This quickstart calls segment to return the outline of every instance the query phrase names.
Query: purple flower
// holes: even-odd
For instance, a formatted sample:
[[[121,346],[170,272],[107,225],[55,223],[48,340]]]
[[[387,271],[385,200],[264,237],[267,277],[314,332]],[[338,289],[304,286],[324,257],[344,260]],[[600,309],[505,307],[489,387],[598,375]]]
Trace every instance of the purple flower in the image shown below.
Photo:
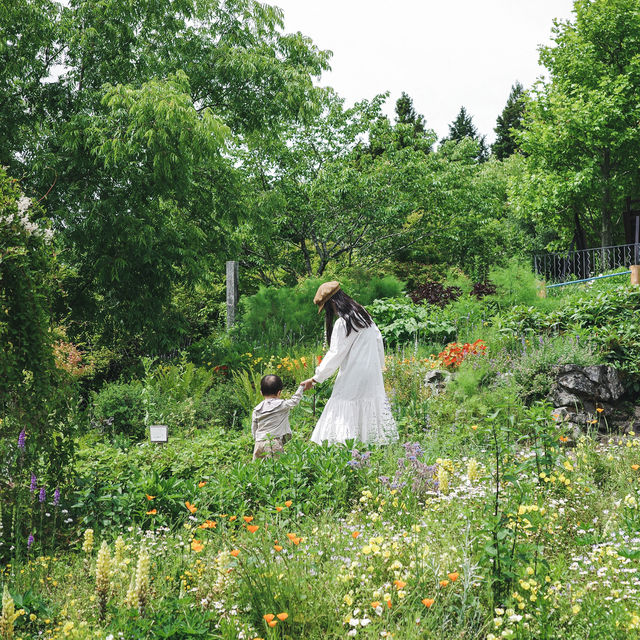
[[[54,499],[53,504],[54,506],[58,506],[60,501],[60,492],[59,487],[56,487],[55,491],[54,492]]]
[[[29,549],[31,547],[35,540],[33,534],[29,534],[27,542],[27,548]]]
[[[39,501],[40,503],[44,503],[46,498],[46,490],[44,486],[40,488],[39,495]]]
[[[37,487],[37,477],[32,472],[31,477],[30,490],[32,494],[36,491]]]
[[[18,447],[21,451],[25,451],[26,432],[24,428],[23,428],[19,435],[18,440]]]

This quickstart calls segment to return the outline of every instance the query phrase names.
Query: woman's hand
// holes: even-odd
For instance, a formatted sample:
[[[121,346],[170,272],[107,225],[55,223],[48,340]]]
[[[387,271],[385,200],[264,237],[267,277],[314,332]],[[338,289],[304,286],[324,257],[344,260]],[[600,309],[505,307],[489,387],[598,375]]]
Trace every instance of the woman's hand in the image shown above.
[[[300,383],[303,387],[305,392],[306,391],[307,391],[313,387],[316,383],[316,381],[312,378],[310,378]]]

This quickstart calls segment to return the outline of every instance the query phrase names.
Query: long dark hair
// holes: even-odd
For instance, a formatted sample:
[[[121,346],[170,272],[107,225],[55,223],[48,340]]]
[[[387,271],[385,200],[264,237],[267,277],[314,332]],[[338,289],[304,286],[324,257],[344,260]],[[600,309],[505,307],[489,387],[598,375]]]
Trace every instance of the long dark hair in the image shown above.
[[[356,331],[369,327],[373,322],[372,318],[365,308],[343,292],[342,290],[338,290],[324,306],[325,312],[325,323],[327,340],[330,347],[331,335],[336,312],[337,315],[345,320],[347,331],[347,337],[352,331]]]

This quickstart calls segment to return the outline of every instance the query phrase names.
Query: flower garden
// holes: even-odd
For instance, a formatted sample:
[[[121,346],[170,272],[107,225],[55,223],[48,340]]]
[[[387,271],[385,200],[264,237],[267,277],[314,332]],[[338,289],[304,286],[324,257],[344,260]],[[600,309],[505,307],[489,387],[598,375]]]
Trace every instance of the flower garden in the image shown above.
[[[0,639],[53,638],[217,638],[221,639],[332,638],[627,638],[640,630],[640,439],[609,428],[607,411],[599,406],[582,436],[571,432],[540,391],[537,399],[522,401],[553,361],[601,361],[618,357],[616,349],[577,339],[590,326],[609,336],[608,321],[595,307],[617,307],[622,318],[636,312],[638,293],[627,286],[610,286],[557,301],[554,309],[513,307],[500,311],[480,301],[455,341],[434,350],[415,340],[388,350],[385,382],[402,437],[397,445],[372,449],[354,441],[347,446],[317,447],[307,439],[330,391],[329,383],[308,394],[292,415],[294,437],[281,457],[252,463],[247,413],[229,418],[223,403],[201,424],[200,388],[234,390],[238,406],[251,408],[257,400],[255,383],[266,370],[280,373],[290,391],[313,371],[323,347],[300,347],[280,356],[257,350],[241,352],[231,367],[217,362],[148,365],[140,391],[153,422],[163,417],[172,426],[166,446],[125,436],[117,412],[77,434],[74,457],[59,479],[25,426],[7,448],[1,536],[3,600]],[[422,380],[433,367],[447,370],[455,376],[442,395],[433,395]],[[580,311],[583,327],[571,323],[558,335],[547,332]],[[129,396],[117,386],[121,403]],[[627,384],[634,383],[629,361]]]

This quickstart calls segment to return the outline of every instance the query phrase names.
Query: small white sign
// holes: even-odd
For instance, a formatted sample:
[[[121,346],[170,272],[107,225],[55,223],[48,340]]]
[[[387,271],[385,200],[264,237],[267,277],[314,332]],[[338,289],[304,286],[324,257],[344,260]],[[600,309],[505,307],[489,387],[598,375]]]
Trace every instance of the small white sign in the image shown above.
[[[151,442],[155,442],[166,443],[168,439],[168,427],[165,425],[149,425],[150,439]]]

